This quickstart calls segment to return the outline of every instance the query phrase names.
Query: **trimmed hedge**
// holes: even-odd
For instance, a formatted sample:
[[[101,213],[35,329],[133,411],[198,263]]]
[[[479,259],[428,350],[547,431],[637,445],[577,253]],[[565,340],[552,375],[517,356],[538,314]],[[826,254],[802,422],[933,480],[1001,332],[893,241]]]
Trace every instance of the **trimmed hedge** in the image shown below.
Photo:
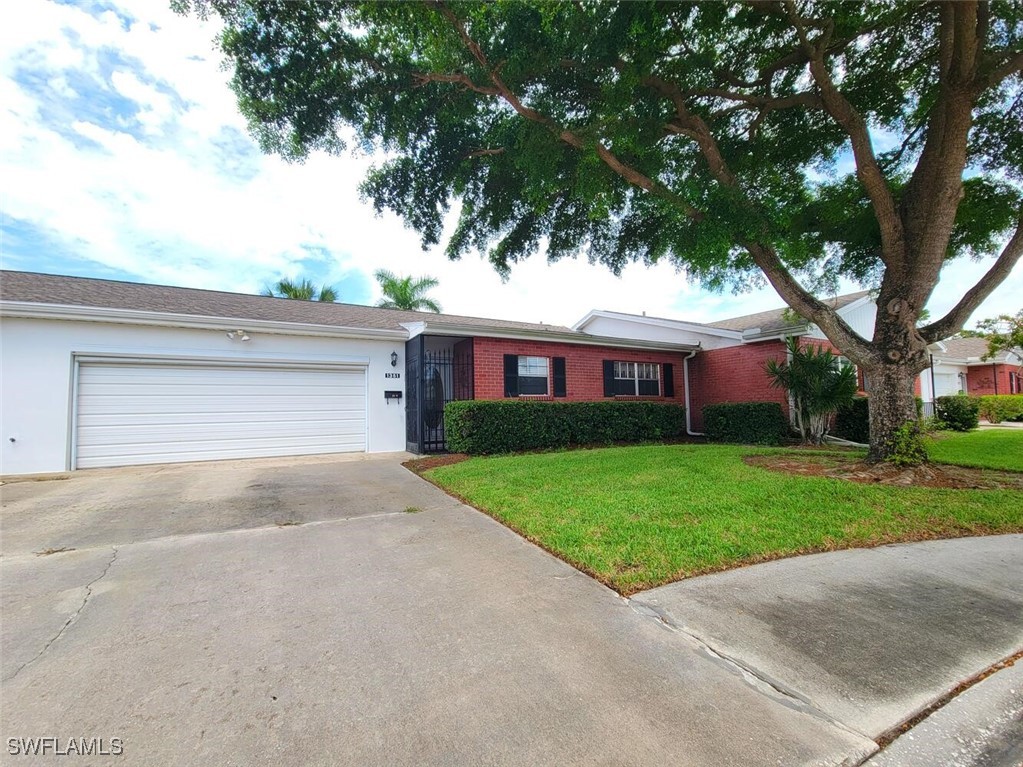
[[[789,431],[789,424],[784,415],[780,404],[773,402],[743,402],[739,403],[721,403],[704,406],[702,410],[704,429],[707,438],[712,441],[747,444],[759,444],[774,445],[779,444]]]
[[[449,451],[477,455],[560,448],[576,445],[653,441],[678,438],[685,433],[685,409],[679,405],[625,401],[575,402],[466,400],[447,403],[444,412],[445,434]]]
[[[1006,420],[1017,420],[1023,417],[1023,394],[1015,395],[986,395],[979,397],[979,416],[991,423],[999,423]]]
[[[977,398],[968,396],[964,394],[937,397],[935,401],[935,415],[942,428],[958,431],[969,431],[978,427],[980,403]]]
[[[869,444],[869,426],[868,397],[856,397],[850,405],[836,412],[834,434],[839,438],[862,444]]]

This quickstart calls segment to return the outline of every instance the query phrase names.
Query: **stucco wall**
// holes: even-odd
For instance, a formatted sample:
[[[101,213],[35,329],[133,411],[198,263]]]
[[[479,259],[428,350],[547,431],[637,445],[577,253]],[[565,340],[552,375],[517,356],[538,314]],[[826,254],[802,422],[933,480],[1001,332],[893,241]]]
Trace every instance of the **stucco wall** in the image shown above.
[[[19,474],[68,470],[72,422],[72,391],[75,354],[113,354],[125,356],[194,357],[213,360],[352,362],[367,365],[368,403],[367,432],[369,452],[401,451],[405,448],[404,400],[388,405],[384,399],[384,389],[404,391],[404,349],[401,341],[357,340],[274,334],[262,331],[250,332],[251,341],[228,340],[224,330],[179,328],[76,321],[9,318],[0,318],[0,415],[0,474]],[[389,356],[393,350],[399,354],[398,367],[392,367]],[[399,373],[401,377],[385,379],[385,373]]]

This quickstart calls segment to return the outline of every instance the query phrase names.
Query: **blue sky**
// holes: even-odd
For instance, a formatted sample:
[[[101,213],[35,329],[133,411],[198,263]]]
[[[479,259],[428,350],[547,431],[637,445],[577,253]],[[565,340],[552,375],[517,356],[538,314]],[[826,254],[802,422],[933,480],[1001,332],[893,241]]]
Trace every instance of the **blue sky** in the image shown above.
[[[212,44],[216,24],[177,16],[161,0],[60,3],[43,0],[21,0],[0,34],[0,263],[7,268],[254,293],[283,276],[306,277],[338,287],[343,301],[372,304],[380,297],[372,273],[378,267],[405,274],[430,274],[441,281],[434,295],[450,313],[571,324],[595,308],[705,321],[777,307],[782,303],[770,288],[739,296],[707,293],[665,264],[650,268],[631,264],[620,279],[581,258],[549,265],[539,256],[516,266],[507,284],[478,256],[450,263],[438,248],[423,253],[417,236],[392,215],[375,216],[370,205],[359,198],[356,187],[374,158],[317,156],[298,166],[262,154],[248,135]],[[947,310],[990,264],[961,261],[948,267],[930,305],[934,317]],[[976,314],[976,319],[1019,309],[1023,292],[1023,264]]]

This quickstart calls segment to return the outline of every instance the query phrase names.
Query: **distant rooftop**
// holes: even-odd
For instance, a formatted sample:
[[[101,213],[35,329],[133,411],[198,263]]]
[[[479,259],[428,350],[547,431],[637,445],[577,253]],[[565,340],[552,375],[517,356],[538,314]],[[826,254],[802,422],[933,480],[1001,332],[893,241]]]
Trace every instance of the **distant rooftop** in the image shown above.
[[[935,354],[936,357],[963,359],[981,358],[988,353],[988,342],[986,338],[972,337],[964,338],[950,338],[941,342],[947,351],[940,354]],[[1007,362],[1009,353],[1003,350],[992,356],[989,362]]]

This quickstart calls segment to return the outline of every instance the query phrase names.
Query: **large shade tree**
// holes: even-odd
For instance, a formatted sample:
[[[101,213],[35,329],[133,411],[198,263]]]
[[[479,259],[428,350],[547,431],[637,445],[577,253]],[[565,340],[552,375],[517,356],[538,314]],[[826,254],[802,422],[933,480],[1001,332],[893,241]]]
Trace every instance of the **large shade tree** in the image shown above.
[[[628,262],[668,260],[708,286],[742,288],[768,281],[796,313],[815,322],[844,355],[862,367],[870,380],[871,460],[885,459],[898,428],[915,417],[912,380],[927,364],[926,344],[953,335],[1012,269],[1023,251],[1020,181],[1023,176],[1023,2],[816,2],[811,0],[692,3],[615,2],[360,2],[273,0],[178,0],[183,10],[221,16],[225,25],[219,44],[231,69],[240,107],[265,150],[299,160],[313,150],[342,151],[350,141],[388,153],[362,184],[377,210],[392,209],[420,233],[425,247],[439,243],[445,214],[460,200],[457,225],[446,247],[453,259],[478,248],[500,270],[544,248],[550,260],[582,253],[617,272]],[[946,263],[958,257],[990,258],[984,276],[942,317],[917,323]],[[861,337],[821,299],[844,277],[876,288],[879,310],[872,337]]]

